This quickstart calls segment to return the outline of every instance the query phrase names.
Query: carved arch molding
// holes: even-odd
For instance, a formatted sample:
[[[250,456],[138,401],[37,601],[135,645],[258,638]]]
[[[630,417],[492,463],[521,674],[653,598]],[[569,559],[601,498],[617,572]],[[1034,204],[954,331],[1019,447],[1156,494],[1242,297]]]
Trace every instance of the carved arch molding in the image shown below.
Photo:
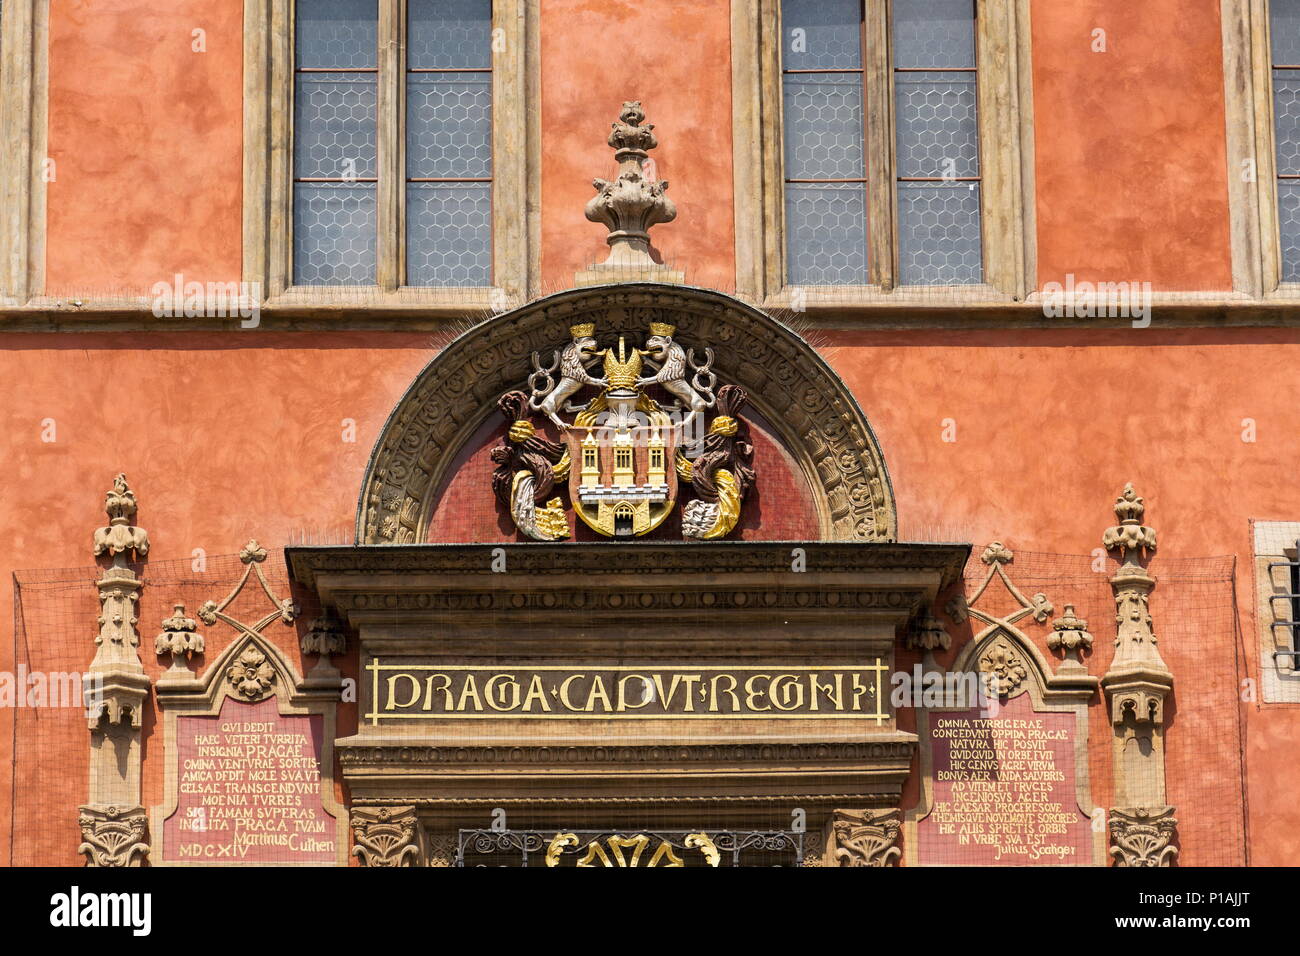
[[[497,397],[527,380],[532,351],[547,356],[568,339],[570,325],[593,321],[602,335],[623,333],[640,340],[653,320],[677,325],[677,339],[687,346],[715,348],[718,379],[746,387],[751,405],[767,419],[804,474],[818,507],[821,540],[894,541],[898,530],[892,489],[875,434],[849,390],[811,346],[794,331],[762,312],[719,292],[650,284],[630,283],[561,292],[483,322],[454,340],[424,368],[390,414],[371,455],[358,504],[357,541],[362,544],[405,544],[425,541],[437,495],[460,448],[495,409]]]

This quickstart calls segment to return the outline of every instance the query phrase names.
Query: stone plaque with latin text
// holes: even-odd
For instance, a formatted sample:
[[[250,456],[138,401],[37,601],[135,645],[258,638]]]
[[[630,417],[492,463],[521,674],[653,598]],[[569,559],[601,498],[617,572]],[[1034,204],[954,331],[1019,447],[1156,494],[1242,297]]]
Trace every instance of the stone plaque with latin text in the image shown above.
[[[324,725],[320,715],[279,715],[274,697],[252,705],[227,697],[218,716],[178,716],[177,721],[177,808],[163,823],[162,863],[193,863],[334,864],[338,853],[336,820],[323,806],[320,758]]]
[[[976,710],[930,712],[925,745],[931,748],[932,798],[929,812],[917,823],[916,861],[922,865],[1091,865],[1093,839],[1091,818],[1077,805],[1076,720],[1075,713],[1035,711],[1028,694],[1022,694],[986,715]]]

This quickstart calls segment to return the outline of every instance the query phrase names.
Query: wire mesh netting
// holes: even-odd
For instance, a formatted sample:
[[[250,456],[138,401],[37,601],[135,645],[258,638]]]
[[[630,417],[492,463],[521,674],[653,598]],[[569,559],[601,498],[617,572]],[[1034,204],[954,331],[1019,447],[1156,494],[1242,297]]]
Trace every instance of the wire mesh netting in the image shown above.
[[[1245,865],[1245,845],[1242,714],[1239,693],[1243,671],[1237,626],[1233,558],[1171,559],[1156,556],[1150,570],[1157,580],[1150,603],[1160,653],[1175,676],[1175,692],[1165,711],[1167,803],[1175,808],[1180,864],[1206,866]],[[11,859],[15,865],[80,865],[77,811],[88,795],[88,734],[78,678],[93,657],[99,610],[95,585],[102,572],[98,567],[20,572],[15,577],[14,663],[25,696],[14,711]],[[1046,645],[1053,624],[1070,604],[1095,638],[1087,666],[1092,675],[1103,675],[1114,653],[1115,604],[1109,580],[1116,565],[1091,556],[1018,552],[1006,569],[1013,584],[1032,601],[1041,592],[1053,606],[1055,616],[1039,623],[1030,615],[1016,622],[1047,659],[1059,666]],[[154,654],[154,638],[179,602],[192,618],[205,600],[221,601],[246,569],[236,554],[198,561],[150,562],[136,568],[144,581],[137,610],[141,658],[147,674],[155,681],[167,665]],[[1090,793],[1095,807],[1112,808],[1112,732],[1106,704],[1099,693],[1088,704]],[[152,696],[144,714],[142,804],[148,809],[164,802],[161,720]],[[263,633],[304,673],[298,639],[317,612],[310,593],[294,592],[301,611],[293,626],[274,621]],[[247,623],[262,618],[270,608],[266,594],[252,580],[227,611]],[[997,616],[1009,615],[1022,605],[995,579],[973,606]],[[239,635],[221,622],[201,629],[207,645],[197,669],[216,659]],[[948,666],[984,624],[971,618],[958,625],[944,618],[954,646],[936,656]],[[281,550],[270,550],[262,566],[273,594],[283,598],[291,593]],[[965,594],[973,594],[989,571],[977,547],[965,572]],[[342,737],[356,731],[356,704],[343,703],[336,732]],[[338,663],[346,676],[356,678],[355,650]],[[902,801],[906,810],[917,803],[915,772]],[[909,670],[920,658],[900,649],[897,668]],[[902,709],[898,723],[907,730],[915,726],[915,713]]]

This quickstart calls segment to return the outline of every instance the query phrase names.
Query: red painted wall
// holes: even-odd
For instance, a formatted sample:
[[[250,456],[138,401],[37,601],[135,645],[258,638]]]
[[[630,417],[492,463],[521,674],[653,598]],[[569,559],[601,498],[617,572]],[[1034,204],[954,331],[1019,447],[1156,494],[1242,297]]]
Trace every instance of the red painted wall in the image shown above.
[[[730,0],[545,0],[541,18],[541,126],[545,140],[541,168],[541,268],[545,291],[571,287],[575,272],[607,257],[606,227],[585,221],[582,209],[593,194],[592,178],[614,179],[617,168],[605,138],[624,101],[639,99],[661,143],[650,154],[679,211],[675,222],[654,227],[651,240],[670,265],[684,269],[691,284],[730,289],[735,283],[731,115]]]
[[[145,294],[155,281],[171,281],[175,272],[197,281],[238,281],[241,269],[242,91],[242,3],[238,0],[170,0],[166,5],[140,0],[61,0],[50,5],[48,149],[57,177],[47,187],[46,289],[53,295]],[[206,52],[194,52],[195,30],[201,30]]]
[[[1156,290],[1225,290],[1231,288],[1223,63],[1220,4],[1215,0],[1070,0],[1032,0],[1032,29],[1039,283],[1064,282],[1068,273],[1080,281],[1150,281]],[[1094,30],[1104,30],[1105,52],[1093,52]]]

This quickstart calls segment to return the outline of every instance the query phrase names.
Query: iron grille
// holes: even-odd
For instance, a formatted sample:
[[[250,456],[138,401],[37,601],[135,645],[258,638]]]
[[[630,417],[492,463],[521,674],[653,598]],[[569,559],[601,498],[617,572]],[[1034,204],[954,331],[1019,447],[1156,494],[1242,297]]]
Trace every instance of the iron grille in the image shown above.
[[[577,867],[622,867],[680,866],[689,867],[800,866],[803,862],[804,833],[786,831],[610,829],[604,830],[570,830],[460,829],[454,865],[459,866]]]
[[[1275,661],[1280,658],[1290,658],[1293,668],[1300,657],[1300,541],[1296,542],[1296,559],[1275,561],[1268,564],[1269,583],[1273,581],[1274,570],[1278,568],[1287,568],[1288,591],[1270,595],[1273,620],[1271,626],[1275,637],[1279,628],[1287,629],[1290,636],[1290,650],[1274,650],[1273,655]],[[1286,601],[1286,613],[1284,617],[1279,614],[1279,601]]]

